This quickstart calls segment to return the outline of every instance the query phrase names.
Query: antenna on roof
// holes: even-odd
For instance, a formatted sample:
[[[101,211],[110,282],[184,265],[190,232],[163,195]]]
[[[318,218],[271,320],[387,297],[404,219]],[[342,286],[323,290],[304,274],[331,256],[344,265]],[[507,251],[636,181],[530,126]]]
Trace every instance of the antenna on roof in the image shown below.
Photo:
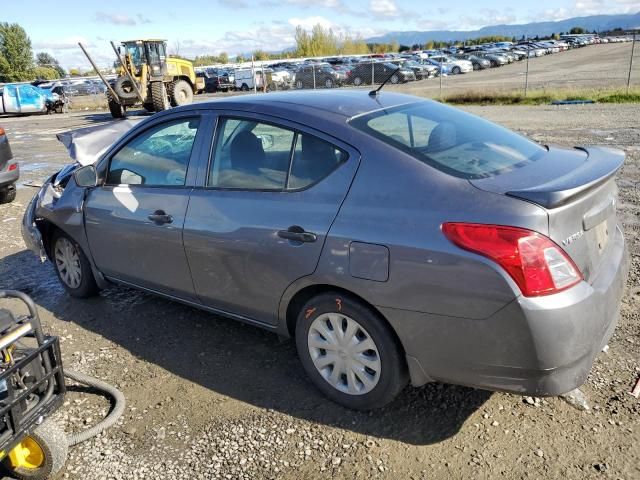
[[[369,96],[374,97],[376,97],[389,80],[392,78],[394,74],[400,70],[400,66],[399,66],[394,70],[392,71],[390,75],[386,78],[378,88],[373,90],[369,92]]]

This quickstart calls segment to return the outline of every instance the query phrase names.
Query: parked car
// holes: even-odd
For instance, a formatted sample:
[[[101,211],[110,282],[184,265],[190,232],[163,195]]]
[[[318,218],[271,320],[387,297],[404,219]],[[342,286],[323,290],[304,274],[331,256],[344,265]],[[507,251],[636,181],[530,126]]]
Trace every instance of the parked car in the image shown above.
[[[389,62],[366,61],[358,63],[351,71],[348,82],[356,86],[378,84],[384,82],[388,78],[390,83],[394,84],[403,83],[416,80],[416,75],[412,69],[399,66]]]
[[[472,62],[468,61],[469,60],[458,59],[445,55],[436,55],[429,58],[434,61],[440,63],[449,65],[450,67],[451,74],[458,74],[471,72],[474,68]]]
[[[294,80],[294,85],[296,89],[311,88],[331,88],[340,85],[342,76],[337,73],[328,63],[311,63],[300,67],[295,73]]]
[[[29,248],[51,260],[63,287],[74,297],[88,297],[114,281],[295,338],[300,361],[314,384],[332,400],[350,408],[369,409],[389,403],[409,381],[415,385],[437,381],[536,396],[563,394],[584,383],[595,358],[613,333],[630,263],[616,213],[615,173],[624,163],[623,151],[604,147],[544,147],[495,124],[437,102],[386,92],[373,96],[358,90],[328,90],[235,97],[187,105],[155,114],[125,132],[112,131],[110,145],[94,144],[119,125],[97,126],[93,136],[69,147],[77,155],[91,146],[86,166],[70,165],[49,179],[26,208],[22,233]]]
[[[196,75],[204,79],[205,86],[204,87],[204,92],[213,93],[220,91],[226,92],[230,90],[234,90],[236,86],[229,76],[229,72],[222,70],[208,69],[201,72],[196,72]]]
[[[508,64],[508,59],[503,55],[495,53],[482,53],[478,52],[477,55],[482,58],[489,60],[491,67],[497,67],[502,66]]]
[[[431,77],[436,76],[438,69],[430,64],[422,64],[414,60],[399,59],[391,62],[395,65],[403,67],[404,69],[408,69],[412,70],[415,75],[416,80],[426,79]]]
[[[14,83],[12,84],[6,84],[0,87],[0,113],[13,113],[17,114],[36,113],[44,113],[58,109],[60,103],[58,95],[47,90],[27,84]]]
[[[471,62],[474,70],[486,69],[491,67],[490,59],[483,58],[477,55],[465,53],[463,54],[457,54],[455,57],[458,59],[467,60]]]
[[[420,61],[420,63],[433,66],[437,68],[438,75],[450,75],[453,64],[447,63],[441,63],[437,61],[432,58],[425,58]]]
[[[4,204],[12,202],[16,196],[16,183],[19,178],[19,164],[13,157],[8,138],[4,129],[0,126],[0,204]]]

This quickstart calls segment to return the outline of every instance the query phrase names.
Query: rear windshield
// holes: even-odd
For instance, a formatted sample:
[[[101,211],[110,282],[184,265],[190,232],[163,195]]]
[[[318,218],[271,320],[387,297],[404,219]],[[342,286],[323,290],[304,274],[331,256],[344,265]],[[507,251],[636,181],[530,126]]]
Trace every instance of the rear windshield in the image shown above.
[[[518,134],[478,117],[438,103],[426,101],[377,111],[350,119],[350,124],[356,128],[381,140],[448,174],[467,179],[476,179],[489,177],[508,172],[524,166],[540,158],[546,149]]]

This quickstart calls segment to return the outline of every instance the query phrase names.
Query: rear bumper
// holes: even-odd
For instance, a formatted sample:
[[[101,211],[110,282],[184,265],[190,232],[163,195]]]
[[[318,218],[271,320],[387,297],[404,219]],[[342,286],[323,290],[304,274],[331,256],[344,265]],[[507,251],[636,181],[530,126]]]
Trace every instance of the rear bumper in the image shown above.
[[[0,171],[0,188],[2,188],[13,184],[17,182],[19,178],[19,167],[17,161],[10,160],[4,170]],[[10,171],[9,172],[8,168],[15,163],[16,168]]]
[[[591,284],[583,282],[570,289],[555,295],[533,298],[519,297],[488,318],[481,320],[458,318],[380,308],[398,334],[407,355],[412,381],[416,386],[433,380],[485,389],[540,396],[560,395],[578,387],[585,382],[596,356],[612,335],[618,319],[620,304],[629,268],[629,261],[622,231],[617,227],[610,257]]]

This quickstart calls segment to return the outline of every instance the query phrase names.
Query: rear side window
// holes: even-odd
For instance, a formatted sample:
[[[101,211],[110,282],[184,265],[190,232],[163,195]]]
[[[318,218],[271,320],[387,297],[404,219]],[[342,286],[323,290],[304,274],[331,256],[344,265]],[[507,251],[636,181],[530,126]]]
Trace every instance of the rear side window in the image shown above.
[[[259,190],[276,191],[304,189],[322,180],[348,158],[346,152],[323,140],[309,134],[297,132],[288,128],[246,119],[226,118],[221,120],[217,130],[214,154],[209,173],[208,186],[218,188],[245,190]]]
[[[526,138],[488,121],[462,111],[433,102],[421,102],[378,111],[353,118],[350,122],[352,126],[381,140],[448,174],[467,179],[477,179],[501,174],[522,167],[540,158],[546,150],[542,147]]]
[[[184,186],[189,161],[199,122],[199,118],[188,118],[165,123],[151,128],[133,139],[116,153],[111,159],[107,179],[107,184],[114,185],[124,184],[131,185],[159,186]]]

